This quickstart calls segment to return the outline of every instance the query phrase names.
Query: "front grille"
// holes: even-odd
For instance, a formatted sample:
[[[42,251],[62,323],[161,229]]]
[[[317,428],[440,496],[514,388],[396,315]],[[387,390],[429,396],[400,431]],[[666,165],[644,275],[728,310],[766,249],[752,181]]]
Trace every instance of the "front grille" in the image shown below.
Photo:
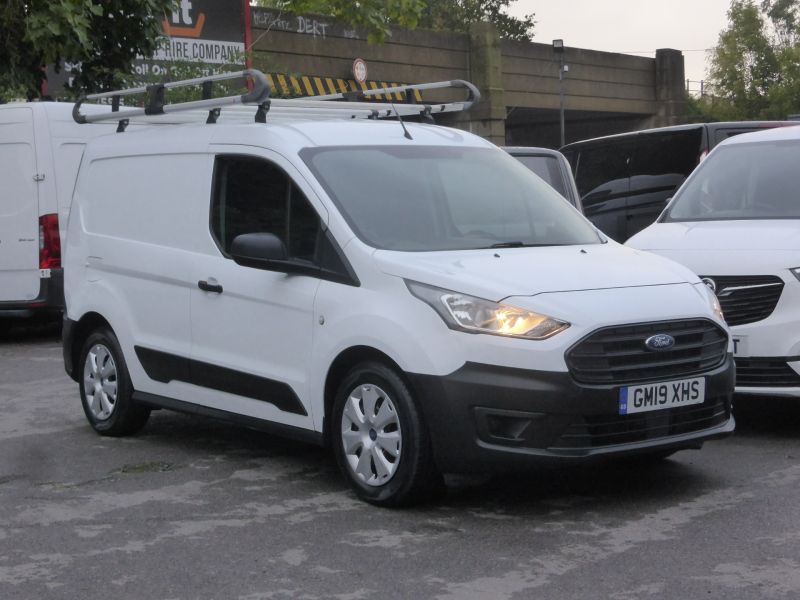
[[[724,398],[708,399],[703,405],[695,405],[666,410],[628,415],[608,415],[584,417],[569,426],[549,449],[553,450],[583,448],[592,448],[651,440],[700,431],[724,424],[730,418],[730,405]]]
[[[720,365],[725,359],[728,342],[727,333],[714,323],[704,319],[660,322],[611,327],[597,330],[567,351],[566,360],[571,375],[577,382],[593,384],[621,384],[672,379],[701,373]],[[645,346],[645,339],[657,334],[668,334],[675,338],[675,345],[668,350],[652,351]]]
[[[765,319],[771,315],[777,304],[784,288],[784,281],[776,276],[704,276],[703,279],[712,279],[716,287],[716,292],[726,321],[730,326],[741,325],[755,322]]]
[[[800,375],[789,366],[786,358],[736,358],[736,385],[744,387],[800,387]]]

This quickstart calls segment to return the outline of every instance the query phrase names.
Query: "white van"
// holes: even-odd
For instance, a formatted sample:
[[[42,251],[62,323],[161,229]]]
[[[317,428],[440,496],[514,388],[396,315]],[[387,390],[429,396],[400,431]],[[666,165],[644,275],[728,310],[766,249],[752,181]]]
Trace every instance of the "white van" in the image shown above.
[[[143,426],[153,407],[210,415],[332,447],[344,475],[360,497],[377,504],[396,505],[420,499],[441,485],[440,473],[517,467],[539,461],[564,464],[630,454],[663,456],[733,432],[731,343],[714,295],[691,272],[676,263],[609,242],[558,193],[501,149],[467,132],[432,125],[358,119],[313,120],[291,107],[284,118],[274,104],[264,123],[225,121],[225,108],[219,122],[161,127],[97,139],[88,144],[71,210],[66,255],[64,350],[66,370],[77,383],[87,420],[101,435],[128,435]]]
[[[72,104],[37,102],[0,105],[0,331],[6,328],[14,318],[25,318],[42,311],[60,311],[63,307],[63,284],[61,268],[61,243],[80,161],[87,139],[114,131],[114,124],[101,124],[91,127],[80,127],[72,118]],[[91,106],[91,112],[105,112],[110,109]]]
[[[800,398],[800,199],[797,194],[800,187],[800,127],[783,127],[762,132],[746,134],[727,140],[714,149],[682,187],[657,221],[627,242],[629,246],[654,252],[684,264],[698,274],[717,295],[733,334],[737,376],[736,391],[740,393]]]

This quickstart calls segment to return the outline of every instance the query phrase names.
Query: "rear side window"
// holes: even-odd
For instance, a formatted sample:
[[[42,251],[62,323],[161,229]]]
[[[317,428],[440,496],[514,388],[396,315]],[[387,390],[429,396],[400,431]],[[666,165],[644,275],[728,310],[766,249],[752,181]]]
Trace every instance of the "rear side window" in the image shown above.
[[[567,199],[567,191],[564,182],[564,178],[558,161],[555,157],[547,155],[513,156],[524,165],[547,183],[563,196]]]
[[[584,199],[585,205],[590,204],[592,199],[589,195],[605,187],[609,183],[627,179],[629,163],[633,150],[633,141],[610,143],[599,146],[586,148],[578,152],[577,163],[576,182],[580,196]],[[611,185],[615,189],[619,186]]]
[[[702,130],[698,128],[687,131],[643,135],[639,137],[632,163],[631,176],[648,176],[679,175],[685,178],[692,172],[697,165],[701,152]]]
[[[246,233],[273,233],[285,243],[290,258],[311,261],[315,260],[321,227],[319,217],[305,196],[282,169],[265,160],[245,157],[218,157],[216,162],[214,195],[211,210],[211,229],[216,242],[225,255],[229,255],[232,241],[236,236]]]

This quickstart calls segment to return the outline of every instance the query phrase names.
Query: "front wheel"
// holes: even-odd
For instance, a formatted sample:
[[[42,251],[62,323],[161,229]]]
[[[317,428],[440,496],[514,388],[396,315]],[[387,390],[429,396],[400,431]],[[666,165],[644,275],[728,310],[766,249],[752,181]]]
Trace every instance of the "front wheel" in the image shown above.
[[[379,506],[399,506],[413,504],[427,499],[443,489],[443,480],[433,460],[430,438],[421,413],[408,387],[396,371],[381,363],[365,362],[352,369],[340,385],[334,401],[331,434],[337,462],[342,472],[360,498]]]
[[[150,409],[134,402],[132,398],[133,389],[117,338],[109,329],[100,329],[90,334],[83,346],[80,357],[80,392],[83,409],[89,423],[99,434],[109,436],[121,436],[133,434],[144,426],[150,415]]]

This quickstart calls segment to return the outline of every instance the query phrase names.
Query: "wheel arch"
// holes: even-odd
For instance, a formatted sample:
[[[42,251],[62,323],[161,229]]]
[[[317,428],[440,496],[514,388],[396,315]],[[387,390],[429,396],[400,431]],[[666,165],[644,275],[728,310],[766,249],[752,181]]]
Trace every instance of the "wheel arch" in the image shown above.
[[[96,312],[88,312],[77,321],[73,325],[70,330],[68,339],[65,332],[64,346],[65,362],[67,366],[67,373],[73,380],[78,381],[79,360],[80,358],[79,353],[89,335],[94,331],[104,327],[114,332],[108,320]]]
[[[326,376],[324,387],[323,439],[326,445],[331,443],[330,432],[330,418],[337,389],[348,372],[357,364],[372,360],[383,364],[395,370],[411,389],[411,384],[402,368],[387,354],[373,347],[364,345],[358,345],[342,350],[331,363]]]

